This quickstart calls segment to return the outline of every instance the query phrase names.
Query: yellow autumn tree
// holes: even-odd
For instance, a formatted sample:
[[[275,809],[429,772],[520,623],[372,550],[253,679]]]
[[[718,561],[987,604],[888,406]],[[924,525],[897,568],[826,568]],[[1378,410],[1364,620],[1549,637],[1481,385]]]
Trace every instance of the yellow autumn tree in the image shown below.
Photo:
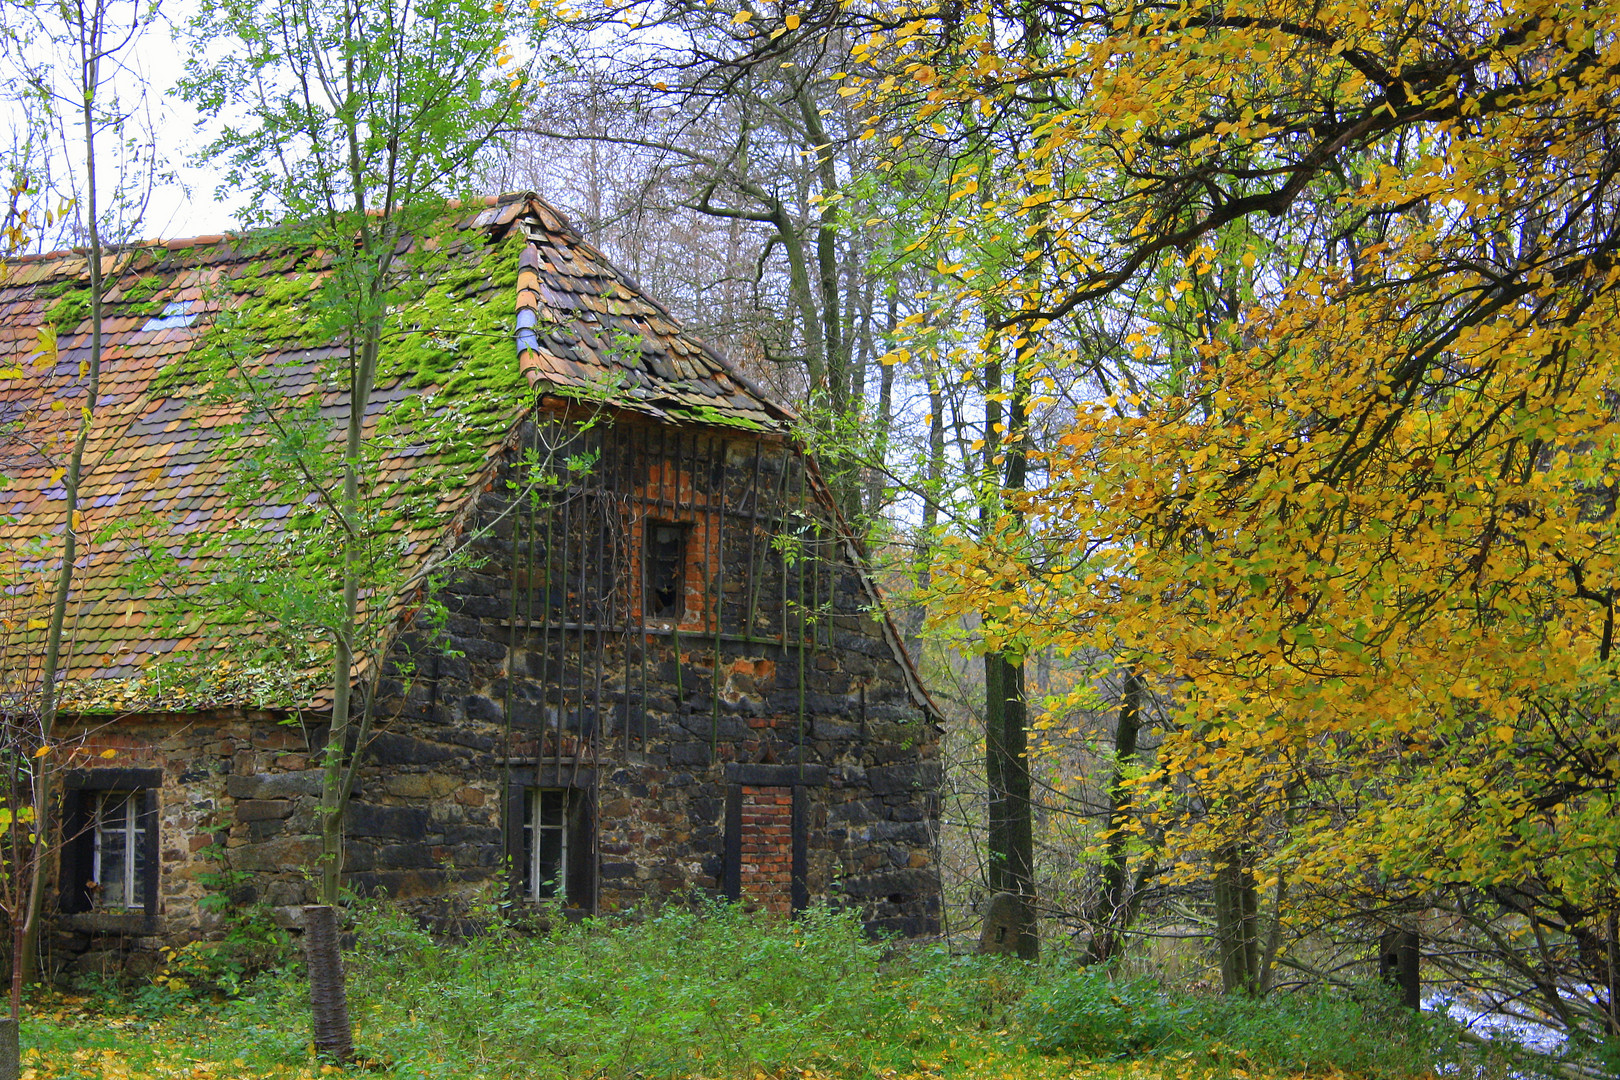
[[[969,2],[881,8],[846,88],[888,113],[904,109],[950,174],[915,250],[955,272],[937,297],[940,312],[977,308],[995,341],[1014,341],[1048,440],[1030,444],[1031,485],[995,530],[955,545],[940,576],[944,613],[983,612],[989,649],[1105,649],[1174,690],[1177,713],[1155,764],[1135,779],[1136,804],[1186,866],[1242,845],[1252,885],[1289,884],[1293,910],[1331,917],[1348,890],[1427,902],[1464,893],[1492,911],[1503,951],[1559,977],[1612,986],[1620,843],[1620,657],[1614,656],[1620,399],[1620,3],[1294,1],[1069,4]],[[1541,1007],[1571,1027],[1613,1022],[1613,993],[1573,1006],[1548,988]],[[939,347],[920,326],[915,348]],[[1539,941],[1515,953],[1519,932]]]

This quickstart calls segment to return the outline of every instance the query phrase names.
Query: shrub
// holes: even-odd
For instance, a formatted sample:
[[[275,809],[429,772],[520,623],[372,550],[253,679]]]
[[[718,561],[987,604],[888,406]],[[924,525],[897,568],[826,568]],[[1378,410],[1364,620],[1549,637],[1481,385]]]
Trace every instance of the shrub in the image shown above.
[[[1032,1045],[1043,1052],[1068,1051],[1090,1056],[1115,1059],[1135,1056],[1155,1049],[1170,1039],[1184,1021],[1185,1009],[1173,1005],[1152,979],[1114,979],[1104,968],[1081,968],[1048,980],[1023,999],[1016,1017],[1028,1033]]]
[[[1164,992],[1150,979],[1112,979],[1104,969],[1082,969],[1049,978],[1023,1000],[1016,1014],[1033,1047],[1044,1052],[1066,1051],[1099,1058],[1119,1059],[1149,1054],[1201,1059],[1207,1065],[1297,1073],[1338,1070],[1371,1078],[1423,1075],[1456,1056],[1455,1042],[1439,1021],[1399,1006],[1382,987],[1361,988],[1355,992],[1275,993],[1262,1000],[1241,996]]]

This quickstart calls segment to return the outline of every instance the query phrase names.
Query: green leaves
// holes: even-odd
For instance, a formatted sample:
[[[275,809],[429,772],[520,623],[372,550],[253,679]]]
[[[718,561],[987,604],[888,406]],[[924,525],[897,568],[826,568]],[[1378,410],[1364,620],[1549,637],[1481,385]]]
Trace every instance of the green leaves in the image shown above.
[[[331,241],[388,229],[384,221],[408,207],[419,225],[431,215],[430,196],[457,197],[476,179],[474,164],[517,116],[528,81],[524,63],[511,60],[513,47],[535,56],[538,32],[528,13],[470,0],[348,4],[339,0],[261,5],[236,1],[202,10],[185,29],[191,48],[181,93],[220,126],[204,156],[227,167],[228,184],[249,194],[249,223],[317,226]],[[342,222],[341,214],[382,213],[374,228],[359,220]]]

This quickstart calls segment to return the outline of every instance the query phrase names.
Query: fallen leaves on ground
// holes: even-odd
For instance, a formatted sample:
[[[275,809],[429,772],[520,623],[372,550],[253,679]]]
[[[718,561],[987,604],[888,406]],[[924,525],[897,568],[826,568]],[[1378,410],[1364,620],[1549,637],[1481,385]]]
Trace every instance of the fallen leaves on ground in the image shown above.
[[[387,1078],[396,1074],[384,1064],[373,1059],[347,1071],[311,1059],[300,1064],[262,1062],[243,1057],[222,1059],[198,1052],[197,1041],[202,1034],[211,1048],[230,1032],[206,1030],[228,1026],[198,1014],[173,1021],[100,1016],[71,1004],[39,1010],[25,1020],[22,1080],[320,1080],[337,1075],[362,1075]],[[886,1069],[871,1075],[870,1080],[1023,1080],[1287,1080],[1283,1074],[1254,1071],[1185,1054],[1162,1059],[1120,1062],[1034,1055],[1013,1046],[998,1048],[979,1045],[968,1055],[916,1061],[914,1069]],[[743,1077],[693,1077],[689,1080],[850,1080],[834,1071],[807,1068]],[[497,1080],[482,1073],[445,1069],[444,1077],[468,1076],[468,1080]],[[1342,1080],[1343,1073],[1316,1074],[1312,1080]],[[237,1041],[238,1048],[251,1056],[255,1050]]]

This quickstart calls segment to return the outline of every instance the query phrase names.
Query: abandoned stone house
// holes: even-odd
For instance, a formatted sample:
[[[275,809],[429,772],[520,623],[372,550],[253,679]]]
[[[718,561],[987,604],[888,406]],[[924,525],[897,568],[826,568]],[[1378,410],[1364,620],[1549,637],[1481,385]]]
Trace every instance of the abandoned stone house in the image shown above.
[[[872,930],[917,935],[938,929],[936,715],[816,468],[791,439],[792,413],[698,341],[532,194],[461,208],[460,233],[510,266],[465,292],[504,328],[507,354],[532,385],[532,404],[492,437],[449,525],[418,539],[423,550],[465,538],[476,556],[441,587],[449,621],[428,633],[404,615],[378,678],[378,729],[367,745],[346,827],[346,881],[359,894],[383,894],[424,914],[453,912],[472,898],[502,899],[606,913],[676,897],[727,897],[783,914],[819,900],[857,909]],[[207,628],[174,629],[147,611],[155,601],[119,575],[128,554],[109,544],[86,552],[72,600],[73,652],[64,693],[78,741],[61,783],[63,833],[47,958],[64,969],[138,960],[161,944],[206,933],[209,916],[197,903],[220,882],[287,915],[311,899],[323,701],[272,708],[224,689],[189,692],[152,675]],[[177,532],[210,528],[228,467],[215,441],[227,419],[162,389],[158,373],[204,339],[234,281],[272,282],[297,261],[256,250],[240,237],[207,237],[125,251],[108,303],[101,397],[81,497],[91,528],[140,514]],[[20,434],[0,454],[0,535],[11,552],[62,528],[60,477],[44,447],[78,395],[89,323],[58,324],[52,365],[26,361],[85,273],[83,255],[61,254],[12,262],[0,282],[0,410]],[[507,481],[545,455],[574,462],[541,496]],[[596,420],[586,428],[567,422],[584,402]]]

